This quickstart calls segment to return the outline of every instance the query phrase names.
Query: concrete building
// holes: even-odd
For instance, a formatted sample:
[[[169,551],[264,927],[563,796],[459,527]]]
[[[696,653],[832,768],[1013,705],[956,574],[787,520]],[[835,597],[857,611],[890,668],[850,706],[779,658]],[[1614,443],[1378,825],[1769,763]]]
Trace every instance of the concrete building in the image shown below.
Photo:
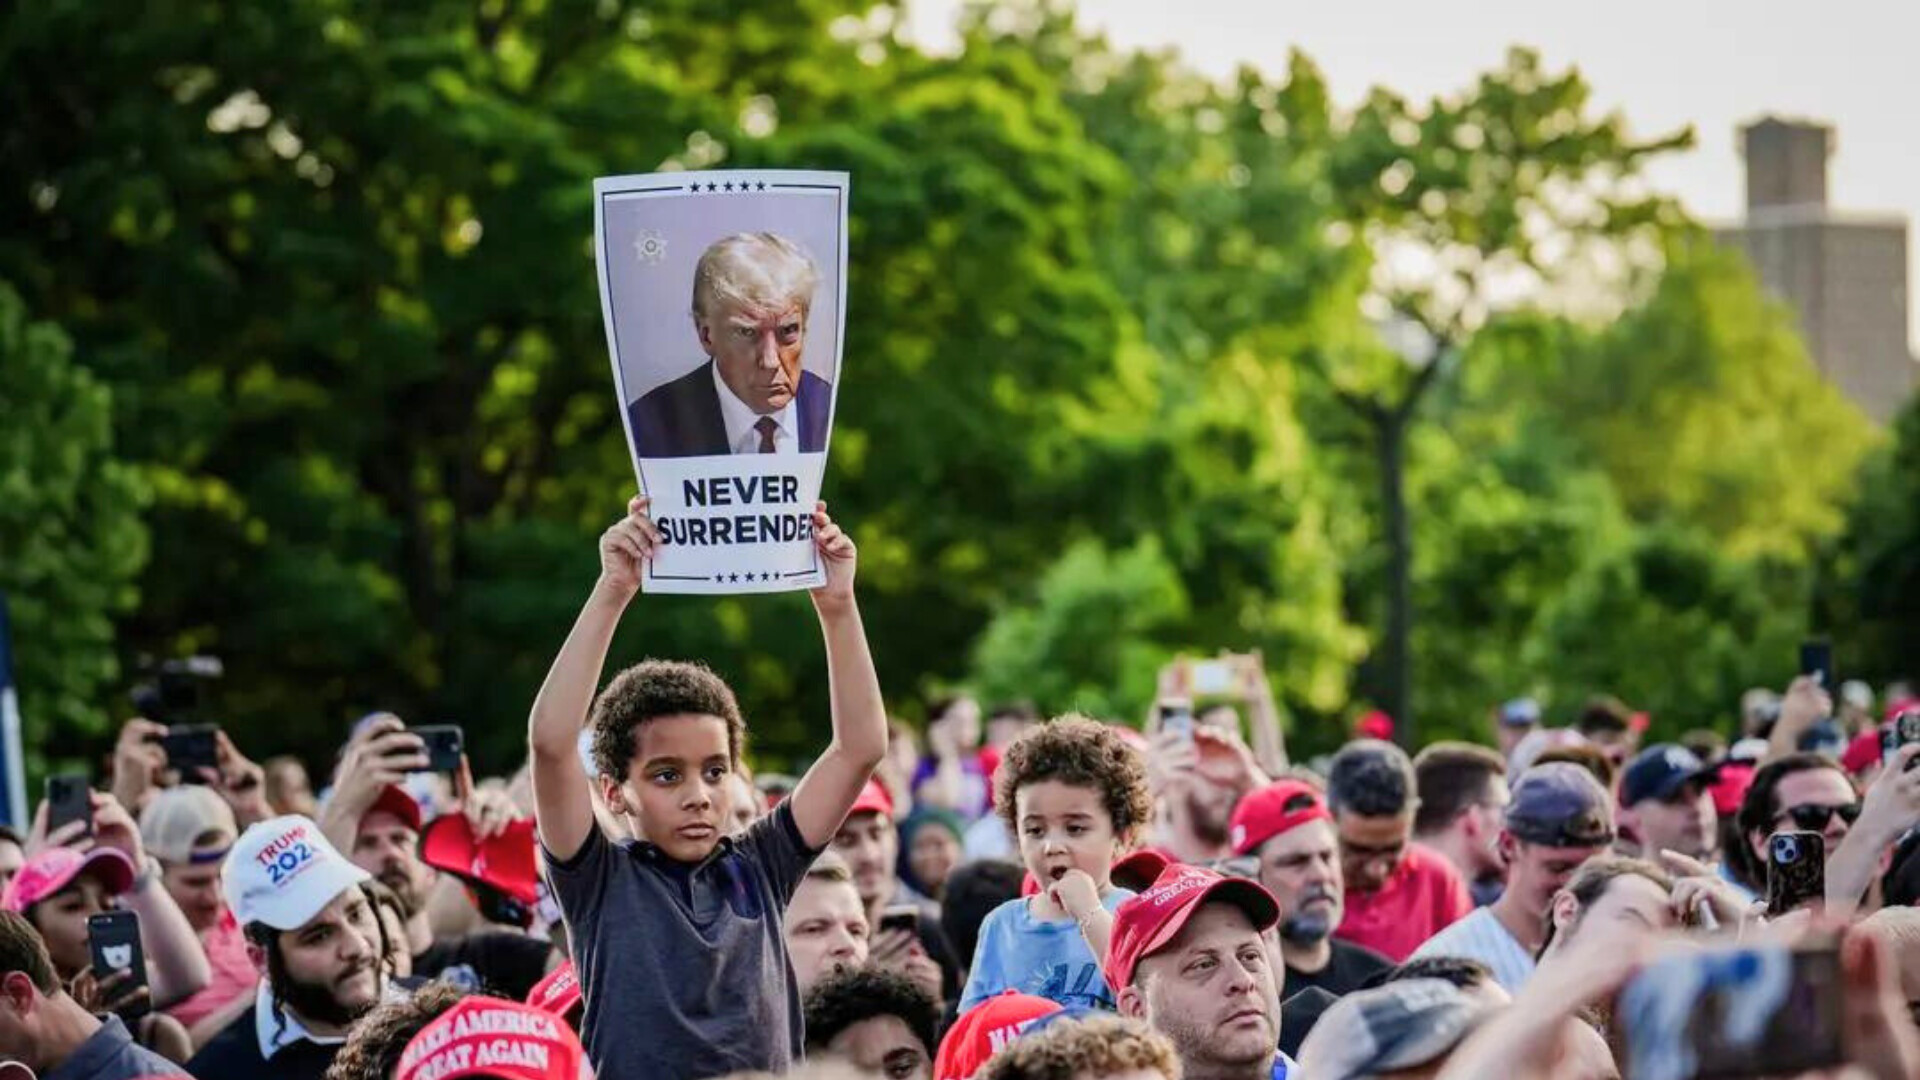
[[[1766,287],[1795,308],[1809,351],[1824,376],[1878,423],[1888,423],[1920,382],[1920,368],[1909,348],[1907,221],[1896,214],[1839,213],[1828,206],[1827,161],[1833,149],[1833,130],[1825,125],[1766,117],[1739,129],[1747,168],[1747,211],[1745,224],[1716,230],[1721,241],[1744,250]]]

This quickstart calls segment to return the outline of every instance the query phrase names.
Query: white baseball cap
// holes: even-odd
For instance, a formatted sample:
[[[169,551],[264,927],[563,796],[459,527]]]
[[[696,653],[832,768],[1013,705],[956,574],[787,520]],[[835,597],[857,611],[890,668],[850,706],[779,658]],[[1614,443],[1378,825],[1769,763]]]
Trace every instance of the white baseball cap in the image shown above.
[[[157,792],[138,815],[143,847],[165,863],[183,864],[212,862],[224,854],[220,846],[230,843],[239,831],[232,811],[227,802],[209,787],[198,784],[183,784]],[[199,840],[216,832],[223,832],[226,836],[216,844],[209,844],[214,850],[196,852]]]
[[[341,856],[313,820],[301,815],[284,815],[250,826],[235,843],[225,862],[222,888],[227,904],[240,924],[259,922],[282,932],[303,927],[342,892],[369,879],[370,875]]]

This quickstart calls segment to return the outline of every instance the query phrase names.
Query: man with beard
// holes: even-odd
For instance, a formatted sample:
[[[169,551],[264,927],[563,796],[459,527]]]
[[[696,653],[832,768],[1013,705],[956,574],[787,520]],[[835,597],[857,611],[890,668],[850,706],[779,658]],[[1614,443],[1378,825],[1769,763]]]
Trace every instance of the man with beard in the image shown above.
[[[354,1021],[397,990],[387,986],[379,963],[381,939],[377,917],[359,886],[369,875],[342,857],[310,819],[288,815],[250,826],[234,845],[224,864],[222,888],[228,905],[246,935],[249,955],[264,977],[255,994],[255,1005],[209,1041],[187,1065],[191,1075],[227,1080],[322,1080]]]
[[[414,976],[446,979],[473,991],[486,990],[522,999],[561,959],[550,942],[511,931],[489,930],[436,939],[428,915],[428,902],[438,874],[420,859],[421,808],[400,785],[409,772],[427,765],[420,737],[408,732],[397,717],[382,714],[364,723],[349,743],[336,776],[335,789],[321,820],[330,839],[347,846],[354,864],[394,891],[407,915],[406,929]],[[512,813],[493,801],[479,808],[476,834],[503,826]]]
[[[939,931],[940,907],[911,889],[898,877],[899,834],[894,821],[894,807],[891,796],[877,780],[869,779],[833,837],[832,849],[845,861],[865,912],[870,931],[868,956],[872,964],[904,973],[937,1001],[957,1001],[960,991],[959,968]],[[908,908],[913,909],[913,930],[885,922],[889,910],[903,915]]]
[[[1143,1020],[1173,1043],[1185,1077],[1197,1080],[1283,1080],[1297,1067],[1278,1050],[1279,1018],[1276,978],[1262,934],[1275,925],[1280,913],[1272,895],[1256,883],[1189,866],[1172,866],[1145,892],[1123,903],[1115,913],[1105,974],[1121,1015]]]
[[[1235,805],[1246,793],[1265,784],[1268,778],[1238,734],[1194,724],[1190,730],[1166,729],[1154,735],[1148,755],[1148,783],[1158,809],[1150,846],[1174,861],[1195,865],[1209,864],[1232,855],[1229,827]],[[1183,702],[1165,699],[1158,708],[1185,707]]]
[[[1343,888],[1338,843],[1329,812],[1316,789],[1302,780],[1284,779],[1247,795],[1234,811],[1230,833],[1236,855],[1257,859],[1256,879],[1272,894],[1279,908],[1278,938],[1285,969],[1282,1001],[1311,985],[1338,997],[1359,988],[1371,976],[1393,966],[1377,952],[1330,937],[1343,916]]]

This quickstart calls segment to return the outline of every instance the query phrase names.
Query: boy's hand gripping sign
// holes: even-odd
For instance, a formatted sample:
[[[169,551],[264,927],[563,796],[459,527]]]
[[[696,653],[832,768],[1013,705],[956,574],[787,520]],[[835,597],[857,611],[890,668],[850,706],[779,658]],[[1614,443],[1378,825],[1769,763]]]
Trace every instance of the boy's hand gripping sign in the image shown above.
[[[839,172],[743,171],[629,176],[596,179],[596,248],[602,306],[619,403],[637,474],[664,543],[642,579],[646,591],[692,593],[770,592],[817,587],[826,581],[812,537],[812,514],[826,466],[844,335],[848,175]]]

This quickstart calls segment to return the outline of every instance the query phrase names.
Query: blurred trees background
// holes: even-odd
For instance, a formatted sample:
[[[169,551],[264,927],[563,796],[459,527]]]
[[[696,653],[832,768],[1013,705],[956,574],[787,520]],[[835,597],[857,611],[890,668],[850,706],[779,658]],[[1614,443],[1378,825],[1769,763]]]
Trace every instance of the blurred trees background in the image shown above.
[[[1808,628],[1832,632],[1845,674],[1887,678],[1914,669],[1909,626],[1920,611],[1920,415],[1882,437],[1815,374],[1784,310],[1637,175],[1644,160],[1688,145],[1688,132],[1639,135],[1592,108],[1584,79],[1524,50],[1448,99],[1409,103],[1385,88],[1343,111],[1308,56],[1209,82],[1166,55],[1119,51],[1080,30],[1061,4],[1004,4],[969,12],[957,54],[927,55],[903,40],[896,8],[844,0],[560,3],[154,2],[134,19],[79,0],[47,0],[0,13],[0,364],[0,586],[12,596],[24,711],[37,764],[101,752],[143,658],[215,652],[228,668],[209,710],[257,754],[296,751],[322,767],[351,719],[374,707],[465,726],[486,770],[517,762],[529,699],[591,579],[594,539],[634,486],[608,373],[591,253],[591,178],[665,168],[843,168],[854,175],[846,378],[826,495],[862,543],[864,604],[888,696],[909,717],[922,694],[951,686],[1136,717],[1168,656],[1261,648],[1302,747],[1330,746],[1363,703],[1389,703],[1418,718],[1422,737],[1478,732],[1495,701],[1532,692],[1565,716],[1590,692],[1618,692],[1669,730],[1730,721],[1741,688],[1784,684]],[[740,689],[762,760],[788,766],[825,735],[824,669],[805,597],[640,600],[614,655],[704,656]]]

